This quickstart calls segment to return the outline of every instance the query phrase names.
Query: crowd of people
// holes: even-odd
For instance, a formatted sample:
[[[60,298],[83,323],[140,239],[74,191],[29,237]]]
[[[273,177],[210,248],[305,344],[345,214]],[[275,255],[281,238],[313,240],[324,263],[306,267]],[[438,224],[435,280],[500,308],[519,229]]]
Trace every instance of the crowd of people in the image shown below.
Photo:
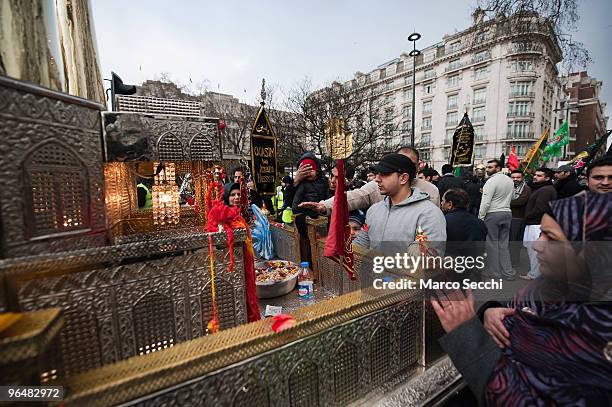
[[[347,179],[347,195],[353,244],[385,252],[404,252],[417,242],[417,234],[422,234],[431,242],[445,242],[450,254],[468,254],[482,245],[487,254],[486,271],[480,278],[499,278],[510,281],[519,277],[527,282],[510,303],[487,303],[476,311],[472,294],[458,291],[440,293],[430,301],[447,334],[440,341],[481,404],[498,405],[606,405],[612,398],[612,252],[607,245],[612,239],[612,159],[608,156],[590,162],[584,175],[579,175],[572,166],[562,165],[555,169],[541,167],[529,172],[503,170],[501,161],[495,159],[460,176],[455,176],[451,165],[442,166],[442,175],[430,168],[420,168],[419,151],[403,146],[394,153],[386,154],[356,182]],[[332,212],[338,173],[331,172],[326,181],[316,156],[305,154],[300,160],[295,178],[282,180],[283,206],[292,210],[297,225],[307,216],[328,215]],[[529,271],[517,276],[523,250],[527,253]]]
[[[450,165],[444,165],[440,173],[428,167],[422,168],[418,150],[401,146],[393,153],[387,154],[357,177],[349,165],[345,174],[346,193],[353,244],[388,253],[402,253],[418,246],[418,234],[432,244],[441,243],[449,255],[468,255],[482,251],[487,253],[486,270],[479,278],[514,280],[518,277],[528,282],[509,303],[489,302],[476,311],[472,293],[460,291],[442,292],[432,298],[432,306],[447,334],[440,341],[480,403],[492,405],[547,405],[551,404],[604,405],[612,399],[612,252],[608,245],[612,239],[612,158],[608,156],[590,162],[584,175],[578,174],[573,166],[563,165],[555,169],[541,167],[529,172],[503,170],[501,161],[494,159],[457,177]],[[303,238],[302,256],[309,256],[305,218],[331,214],[339,174],[335,166],[326,174],[319,159],[313,153],[305,153],[300,157],[295,177],[285,176],[272,200],[259,196],[251,184],[247,185],[250,202],[265,208],[281,222],[294,224]],[[230,206],[240,206],[242,169],[237,168],[225,186],[225,203]],[[527,255],[528,271],[517,276],[523,250]]]

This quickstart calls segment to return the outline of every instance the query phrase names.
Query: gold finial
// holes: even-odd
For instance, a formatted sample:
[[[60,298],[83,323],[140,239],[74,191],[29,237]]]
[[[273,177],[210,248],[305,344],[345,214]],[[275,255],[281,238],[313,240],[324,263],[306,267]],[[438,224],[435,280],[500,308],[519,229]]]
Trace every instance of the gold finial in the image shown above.
[[[326,125],[325,133],[327,152],[334,159],[343,159],[348,157],[352,154],[353,148],[352,137],[352,133],[345,131],[345,121],[340,118],[331,118],[329,122]]]

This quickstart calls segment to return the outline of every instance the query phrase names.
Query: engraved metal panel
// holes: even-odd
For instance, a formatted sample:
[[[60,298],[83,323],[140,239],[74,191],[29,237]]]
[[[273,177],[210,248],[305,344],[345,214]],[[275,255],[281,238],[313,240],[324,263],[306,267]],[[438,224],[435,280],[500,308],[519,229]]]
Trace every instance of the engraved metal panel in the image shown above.
[[[337,350],[334,356],[333,361],[334,400],[337,405],[345,405],[359,397],[360,387],[359,379],[360,375],[357,353],[357,348],[353,343],[344,342]]]
[[[401,321],[400,328],[399,343],[400,353],[404,356],[400,359],[399,364],[400,370],[405,371],[418,362],[421,355],[421,339],[422,321],[417,315],[409,314]]]
[[[202,134],[196,134],[191,140],[190,145],[190,156],[191,160],[203,160],[205,161],[214,160],[214,152],[212,143]]]
[[[391,341],[392,333],[390,330],[383,327],[378,327],[372,335],[370,345],[371,372],[370,373],[372,382],[377,385],[387,381],[391,373],[391,358],[392,350]]]
[[[24,162],[25,194],[28,198],[28,210],[26,217],[30,226],[29,231],[34,236],[49,234],[78,229],[86,229],[88,225],[88,204],[87,189],[88,179],[85,165],[67,148],[56,142],[50,142],[37,146]]]
[[[134,332],[137,351],[141,355],[156,351],[173,346],[176,339],[176,332],[174,324],[174,313],[172,301],[169,297],[155,292],[150,292],[143,297],[134,305],[133,310]]]
[[[67,372],[71,375],[149,351],[158,350],[205,334],[202,323],[203,307],[210,307],[200,302],[206,280],[210,281],[207,234],[199,233],[186,238],[178,237],[146,242],[0,261],[0,274],[5,277],[7,290],[12,293],[7,307],[9,311],[34,310],[60,306],[65,312],[65,324],[61,334],[63,354]],[[244,232],[239,230],[235,235],[235,262],[233,271],[228,273],[229,257],[225,233],[213,234],[213,241],[219,248],[215,253],[215,272],[219,281],[218,301],[222,328],[246,322],[242,244]],[[167,257],[159,257],[164,252],[172,253]],[[139,261],[121,264],[131,259]],[[145,258],[151,255],[157,255],[152,259]]]
[[[236,314],[234,287],[229,282],[216,276],[215,281],[218,315],[221,329],[226,329],[236,326],[235,314]],[[202,290],[202,314],[204,327],[213,317],[211,282],[209,281]]]
[[[246,385],[238,391],[234,399],[233,406],[236,407],[245,407],[260,406],[265,407],[270,405],[270,402],[268,393],[268,389],[258,385],[254,385],[252,386]]]
[[[94,400],[90,394],[84,394],[75,401],[75,405],[95,404],[100,405],[113,405],[119,400],[126,405],[146,406],[155,405],[231,406],[238,402],[244,403],[281,406],[296,405],[345,405],[371,392],[384,391],[386,384],[375,385],[370,377],[372,334],[377,327],[381,328],[380,340],[374,339],[377,344],[390,344],[394,362],[398,362],[405,358],[414,359],[412,354],[405,355],[402,349],[415,349],[421,339],[423,304],[417,297],[390,304],[384,308],[338,324],[331,321],[323,323],[327,327],[313,333],[296,340],[281,334],[270,336],[268,324],[263,321],[238,328],[232,334],[240,337],[253,329],[265,335],[257,342],[241,347],[234,346],[244,357],[220,364],[217,371],[196,370],[203,364],[215,359],[228,357],[228,352],[213,353],[214,358],[193,359],[200,346],[217,346],[218,342],[213,343],[199,338],[193,347],[187,345],[140,357],[140,361],[150,360],[152,371],[147,370],[149,365],[145,364],[134,375],[134,366],[123,363],[123,369],[127,368],[134,379],[133,385],[123,379],[120,386],[124,390],[141,387],[130,403],[128,398],[118,398],[111,386]],[[164,376],[162,388],[157,373],[142,383],[143,374],[150,374],[169,362],[173,363],[182,353],[192,361],[178,367]],[[402,339],[408,343],[408,348],[399,347],[400,327],[407,315],[416,317],[417,330],[406,331],[407,336]],[[389,368],[388,383],[405,380],[419,368],[414,362],[411,370],[401,371],[394,366]],[[86,379],[93,381],[103,379],[111,371],[89,372]],[[180,373],[184,380],[179,382],[175,375]],[[162,362],[165,352],[169,352],[166,362]],[[389,335],[393,338],[390,342],[386,339]],[[96,386],[104,385],[96,381]],[[206,404],[202,398],[206,394]],[[152,389],[153,382],[158,386]]]
[[[100,111],[104,107],[95,103],[0,76],[0,169],[0,185],[0,221],[3,232],[0,257],[13,257],[99,246],[107,243],[105,228],[104,189],[100,135]],[[31,240],[31,236],[37,236],[37,240]]]
[[[76,309],[65,312],[65,322],[61,332],[60,337],[63,360],[67,375],[91,369],[101,365],[101,351],[99,342],[97,321],[94,314],[81,310]]]
[[[304,407],[319,406],[319,393],[318,384],[319,378],[317,372],[317,366],[313,363],[309,363],[301,359],[296,365],[292,373],[289,377],[289,387],[290,405],[293,407]]]
[[[145,160],[151,161],[168,160],[182,160],[189,161],[202,160],[202,156],[217,162],[222,162],[223,157],[219,141],[217,127],[218,119],[201,117],[117,112],[103,112],[103,135],[105,142],[105,158],[106,162]],[[207,154],[208,148],[207,142],[211,147],[211,154]]]
[[[301,262],[300,261],[299,236],[296,232],[294,228],[290,226],[278,226],[274,224],[270,224],[270,230],[273,243],[276,253],[279,258],[297,263]]]
[[[181,142],[177,137],[172,134],[165,134],[160,137],[157,145],[158,153],[160,160],[177,161],[181,161],[184,159],[184,155],[183,146]]]

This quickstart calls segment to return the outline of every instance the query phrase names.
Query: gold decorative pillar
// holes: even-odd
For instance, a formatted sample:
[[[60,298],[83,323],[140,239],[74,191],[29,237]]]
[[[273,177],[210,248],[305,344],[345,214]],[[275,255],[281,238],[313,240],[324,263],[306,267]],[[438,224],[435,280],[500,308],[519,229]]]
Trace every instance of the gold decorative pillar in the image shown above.
[[[106,104],[104,89],[98,58],[93,20],[89,0],[2,0],[0,4],[0,75],[30,82],[54,90],[67,93],[87,99]]]

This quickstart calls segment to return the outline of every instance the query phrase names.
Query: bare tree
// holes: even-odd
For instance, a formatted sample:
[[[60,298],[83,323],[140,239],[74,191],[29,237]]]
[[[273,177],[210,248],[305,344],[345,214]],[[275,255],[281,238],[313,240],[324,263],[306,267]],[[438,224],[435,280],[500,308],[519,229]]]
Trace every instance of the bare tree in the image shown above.
[[[572,39],[572,34],[576,31],[580,16],[578,12],[578,0],[478,0],[478,7],[476,11],[485,10],[495,12],[497,17],[505,21],[513,32],[523,32],[527,33],[534,29],[533,22],[519,17],[535,16],[539,25],[550,29],[563,54],[563,64],[571,71],[574,66],[585,67],[593,61],[590,54],[583,44]]]
[[[390,149],[392,136],[398,131],[399,127],[396,114],[390,98],[380,95],[382,89],[375,89],[371,85],[359,86],[354,80],[343,84],[335,82],[315,91],[310,80],[306,78],[289,92],[287,99],[287,110],[300,117],[297,125],[301,127],[297,133],[307,135],[307,143],[293,145],[304,150],[312,150],[321,157],[324,165],[329,169],[332,165],[332,160],[325,148],[325,127],[332,117],[342,117],[346,122],[347,126],[346,130],[353,133],[353,153],[346,159],[351,163],[356,164],[366,161],[371,161]]]
[[[204,105],[205,111],[208,114],[219,118],[225,122],[226,126],[221,134],[225,145],[229,145],[233,154],[240,155],[244,154],[246,145],[254,118],[257,111],[257,107],[248,105],[240,102],[231,96],[212,92],[208,92],[198,97]]]

